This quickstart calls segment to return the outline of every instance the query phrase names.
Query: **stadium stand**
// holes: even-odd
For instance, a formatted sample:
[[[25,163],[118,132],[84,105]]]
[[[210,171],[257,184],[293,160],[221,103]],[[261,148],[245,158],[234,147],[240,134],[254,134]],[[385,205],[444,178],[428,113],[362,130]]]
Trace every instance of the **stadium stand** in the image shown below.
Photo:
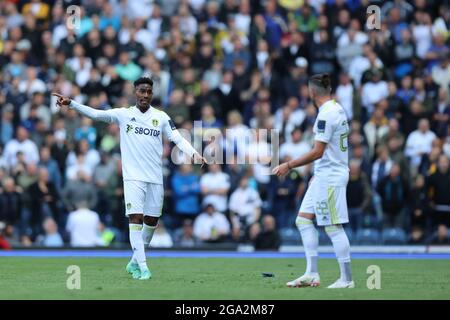
[[[13,247],[40,245],[44,239],[62,239],[65,245],[71,244],[66,225],[68,216],[82,200],[100,216],[103,246],[112,246],[127,242],[128,236],[124,210],[118,127],[90,121],[71,110],[57,108],[50,92],[58,92],[97,109],[105,110],[134,104],[132,81],[144,74],[154,79],[153,105],[167,112],[178,127],[194,136],[193,121],[202,120],[204,135],[215,129],[230,131],[222,141],[204,142],[203,147],[216,147],[219,152],[245,157],[274,143],[270,138],[256,140],[248,129],[278,130],[281,161],[300,155],[312,147],[312,127],[317,112],[308,96],[307,79],[312,74],[328,71],[332,76],[334,98],[345,108],[351,125],[349,152],[352,165],[347,196],[352,215],[352,244],[385,244],[445,242],[443,227],[450,228],[450,36],[450,4],[449,0],[379,1],[338,0],[296,1],[294,6],[285,7],[289,1],[225,0],[120,1],[116,0],[6,0],[0,2],[0,217],[3,239]],[[299,235],[293,222],[312,172],[312,166],[299,169],[283,180],[266,174],[270,168],[263,164],[241,164],[231,161],[220,168],[230,187],[220,208],[230,221],[233,230],[239,229],[228,202],[243,176],[248,177],[248,187],[258,191],[262,203],[254,206],[256,220],[249,223],[259,225],[266,214],[274,217],[283,243],[298,243]],[[199,214],[206,194],[200,187],[185,196],[183,186],[198,185],[209,169],[183,168],[174,164],[171,145],[165,140],[164,163],[165,197],[163,219],[169,235],[189,246],[200,245],[188,229],[180,229],[186,219],[194,221]],[[369,4],[380,5],[380,27],[368,28],[366,10]],[[250,225],[233,234],[226,240],[235,244],[249,239]],[[326,234],[321,231],[320,242],[329,244]],[[56,223],[43,225],[49,217]],[[72,5],[81,10],[70,10]]]

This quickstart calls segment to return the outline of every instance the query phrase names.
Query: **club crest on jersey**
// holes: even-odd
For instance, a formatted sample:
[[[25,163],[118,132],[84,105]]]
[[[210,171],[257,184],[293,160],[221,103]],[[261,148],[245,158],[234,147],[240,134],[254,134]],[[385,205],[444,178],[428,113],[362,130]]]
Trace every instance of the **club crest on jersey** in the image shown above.
[[[159,125],[159,121],[157,119],[153,119],[152,122],[153,126],[156,127]]]
[[[133,125],[127,124],[126,133],[128,133],[133,130],[134,126],[133,128]]]
[[[319,133],[321,133],[325,132],[326,122],[325,120],[319,120],[317,124],[317,128]]]
[[[127,203],[126,208],[127,206],[127,210],[130,210],[132,206],[131,203]]]

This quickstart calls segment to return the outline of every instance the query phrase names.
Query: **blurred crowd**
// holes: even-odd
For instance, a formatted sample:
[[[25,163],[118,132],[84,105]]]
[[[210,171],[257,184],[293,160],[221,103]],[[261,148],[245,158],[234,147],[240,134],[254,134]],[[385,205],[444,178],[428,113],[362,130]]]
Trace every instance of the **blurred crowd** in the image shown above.
[[[214,164],[202,169],[188,164],[176,166],[170,158],[172,145],[166,141],[163,155],[165,188],[163,217],[151,245],[157,247],[192,246],[212,242],[252,243],[257,249],[274,249],[295,238],[294,219],[312,173],[312,165],[294,170],[285,178],[271,177],[269,163],[261,160],[273,156],[271,136],[260,136],[249,129],[278,129],[280,161],[296,158],[311,149],[313,142],[312,128],[317,111],[308,96],[307,80],[310,75],[327,72],[332,76],[334,97],[345,109],[351,124],[349,139],[350,179],[347,191],[350,220],[347,229],[353,242],[389,243],[388,239],[402,243],[423,244],[427,243],[448,244],[450,220],[450,45],[450,1],[426,0],[403,1],[329,0],[162,0],[74,0],[40,1],[5,0],[0,2],[0,247],[37,245],[50,246],[92,246],[126,242],[128,223],[124,215],[122,176],[118,124],[95,123],[69,109],[59,109],[50,93],[57,92],[97,109],[105,109],[134,105],[133,81],[143,75],[151,76],[154,82],[153,104],[167,112],[179,128],[193,130],[193,121],[202,120],[204,136],[219,131],[226,133],[221,140],[205,141],[205,147],[232,155],[225,165]],[[366,27],[367,7],[372,4],[379,5],[381,20],[377,28],[377,16],[370,17],[373,25]],[[237,159],[256,160],[260,163],[242,165]],[[72,5],[80,9],[66,11]]]

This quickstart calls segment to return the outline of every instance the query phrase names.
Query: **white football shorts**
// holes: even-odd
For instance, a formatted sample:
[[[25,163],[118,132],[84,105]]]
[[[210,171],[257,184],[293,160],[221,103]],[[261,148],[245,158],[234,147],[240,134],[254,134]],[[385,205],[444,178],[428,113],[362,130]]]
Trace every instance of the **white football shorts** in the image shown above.
[[[160,217],[162,213],[163,202],[164,198],[164,189],[162,184],[155,184],[141,181],[131,180],[124,180],[124,187],[125,211],[126,217],[130,214],[143,214],[147,216]]]
[[[319,181],[319,179],[314,179],[308,188],[301,204],[299,212],[304,213],[315,214],[316,220],[318,226],[325,226],[348,223],[349,222],[346,195],[346,186],[330,186],[327,182]]]

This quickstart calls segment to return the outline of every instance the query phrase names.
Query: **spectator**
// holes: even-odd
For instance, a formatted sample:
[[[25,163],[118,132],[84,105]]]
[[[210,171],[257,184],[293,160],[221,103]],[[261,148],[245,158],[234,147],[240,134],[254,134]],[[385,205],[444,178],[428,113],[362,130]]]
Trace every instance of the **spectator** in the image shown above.
[[[418,169],[418,174],[422,174],[427,176],[436,172],[437,170],[439,157],[442,152],[442,149],[439,144],[440,144],[439,140],[435,140],[432,147],[431,151],[429,154],[425,154],[423,155]]]
[[[62,188],[62,179],[60,170],[57,163],[51,156],[51,152],[49,147],[45,146],[43,146],[40,150],[40,160],[38,164],[39,166],[44,167],[46,168],[49,174],[49,181],[52,182],[57,190],[61,190]]]
[[[395,55],[394,59],[396,67],[395,70],[395,75],[399,78],[411,72],[413,68],[413,59],[416,55],[415,48],[411,33],[408,29],[403,29],[401,32],[401,40],[395,45],[394,49]]]
[[[426,12],[422,11],[419,11],[415,13],[417,24],[413,25],[412,32],[413,30],[413,36],[415,40],[416,46],[416,51],[417,55],[420,59],[424,59],[432,43],[432,36],[431,32],[432,22],[430,15]]]
[[[7,239],[5,238],[4,233],[4,232],[6,225],[3,221],[0,221],[0,250],[10,250],[11,248],[11,246]]]
[[[427,183],[427,188],[429,197],[429,201],[431,208],[433,211],[433,225],[442,224],[449,226],[450,224],[450,174],[449,165],[450,159],[445,155],[441,154],[439,157],[438,166],[438,170],[433,174],[429,176]]]
[[[66,230],[69,234],[70,238],[70,245],[73,247],[83,247],[102,246],[104,241],[100,238],[100,233],[103,227],[97,213],[88,209],[88,203],[85,201],[81,201],[76,204],[77,210],[70,212],[68,218],[66,226]]]
[[[209,203],[213,204],[215,210],[221,212],[225,212],[227,209],[227,196],[230,186],[229,175],[223,172],[219,164],[214,163],[208,166],[209,172],[204,174],[200,179],[200,184],[201,192],[204,198],[203,201]]]
[[[408,243],[414,245],[419,245],[424,244],[425,240],[425,234],[423,228],[419,226],[416,225],[412,227],[412,230],[409,238]]]
[[[239,187],[239,185],[241,178],[245,176],[246,174],[251,174],[251,171],[250,173],[248,172],[249,170],[247,166],[242,164],[238,163],[238,159],[236,156],[232,156],[228,158],[226,167],[224,172],[229,175],[230,179],[230,188],[229,190],[233,191]]]
[[[301,128],[297,127],[291,132],[292,138],[290,142],[286,142],[281,145],[280,150],[280,158],[284,158],[288,157],[291,159],[295,159],[300,157],[308,152],[312,147],[306,142],[302,140],[303,136],[303,132]],[[306,173],[306,167],[295,168],[296,172],[297,170],[303,177]]]
[[[119,128],[118,124],[114,123],[113,123],[109,125],[108,126],[108,131],[101,140],[100,145],[100,150],[107,153],[119,153],[120,149],[119,148]]]
[[[180,125],[185,121],[189,121],[189,111],[186,104],[184,91],[180,89],[176,89],[171,92],[169,103],[169,106],[167,110],[168,115],[172,118],[175,124]]]
[[[26,190],[34,183],[38,180],[38,168],[36,164],[32,163],[24,165],[23,154],[18,154],[19,161],[15,168],[13,168],[12,172],[17,182],[17,186],[22,190]]]
[[[450,244],[450,239],[447,226],[443,225],[439,225],[439,226],[435,235],[433,235],[429,241],[429,244],[434,245],[446,245]]]
[[[280,131],[281,137],[287,142],[291,141],[294,129],[300,128],[305,120],[306,115],[305,110],[301,109],[299,104],[299,100],[294,97],[290,97],[287,101],[285,106],[279,109],[275,114],[275,128]]]
[[[412,77],[409,75],[405,75],[401,80],[401,88],[398,90],[397,95],[402,101],[405,105],[408,105],[413,99],[415,95],[415,90],[414,92]]]
[[[243,124],[243,120],[241,114],[235,110],[231,110],[227,116],[228,124],[226,132],[227,151],[228,149],[232,150],[232,154],[237,156],[240,159],[245,156],[245,153],[252,138],[251,134],[251,130],[247,126]]]
[[[382,200],[382,205],[384,214],[383,217],[383,226],[393,228],[402,228],[406,226],[409,221],[405,221],[405,202],[409,195],[409,191],[407,183],[402,178],[400,174],[400,169],[399,165],[394,163],[391,168],[389,175],[385,177],[378,183],[377,190]]]
[[[182,221],[189,217],[193,220],[200,210],[199,197],[201,190],[198,175],[193,173],[193,169],[191,164],[185,164],[180,166],[180,168],[172,177],[171,185],[173,192],[173,196],[175,203],[176,222],[175,227],[180,226]]]
[[[406,142],[405,151],[405,155],[409,158],[411,166],[418,168],[422,156],[431,152],[432,141],[436,138],[436,134],[430,130],[429,121],[426,119],[421,119],[418,126],[418,129],[412,132],[408,137]]]
[[[414,180],[413,186],[412,186],[408,202],[411,213],[411,224],[413,227],[417,227],[421,228],[422,232],[427,225],[428,208],[427,207],[427,192],[425,183],[425,179],[423,175],[417,175]]]
[[[278,250],[281,244],[281,239],[276,227],[274,216],[266,215],[262,217],[262,230],[256,237],[254,241],[254,246],[256,250]]]
[[[91,177],[82,171],[80,169],[77,173],[75,179],[68,180],[62,192],[62,199],[66,207],[70,211],[75,211],[77,203],[84,202],[86,203],[87,208],[95,208],[97,203],[97,194],[95,189],[92,183]]]
[[[188,219],[183,220],[183,225],[181,231],[182,232],[179,232],[175,238],[175,243],[179,245],[180,247],[191,248],[196,246],[197,242],[197,240],[194,235],[193,228],[193,224],[192,220]]]
[[[162,220],[158,222],[158,226],[156,229],[152,239],[150,243],[150,246],[154,248],[171,248],[173,245],[173,241],[171,236],[167,231],[165,228],[163,221]]]
[[[367,177],[364,172],[361,172],[360,161],[356,160],[351,160],[349,166],[350,170],[349,177],[349,181],[347,187],[347,201],[350,225],[353,232],[355,232],[360,229],[363,225],[365,217],[370,214],[372,201],[372,192],[370,184]]]
[[[17,164],[17,160],[16,156],[18,152],[23,153],[24,157],[24,162],[27,164],[32,163],[36,164],[39,160],[39,153],[36,144],[28,138],[29,135],[27,130],[23,127],[18,127],[16,134],[16,139],[9,141],[5,146],[3,157],[4,157],[4,161],[9,169]]]
[[[99,164],[95,167],[93,175],[92,181],[96,189],[97,195],[97,205],[95,211],[99,213],[102,221],[103,221],[109,225],[111,225],[112,221],[112,215],[110,205],[110,200],[108,197],[108,182],[115,173],[115,165],[114,160],[110,158],[109,154],[103,152],[101,155],[101,159]]]
[[[322,73],[326,73],[334,75],[336,70],[336,56],[334,48],[329,35],[327,31],[322,29],[323,30],[319,30],[319,38],[317,42],[311,45],[311,52],[315,52],[310,57],[311,72],[314,74]]]
[[[438,137],[443,138],[447,136],[447,128],[450,123],[450,104],[449,93],[447,89],[441,88],[439,91],[438,103],[433,117],[435,130]]]
[[[388,86],[387,82],[382,80],[382,75],[380,71],[376,69],[371,71],[372,75],[370,81],[363,85],[361,94],[362,100],[362,104],[365,109],[367,115],[370,117],[374,111],[375,105],[383,99],[387,98],[389,94]]]
[[[251,166],[253,171],[253,174],[259,186],[259,191],[264,199],[266,196],[266,189],[270,181],[270,176],[271,174],[269,165],[272,159],[271,155],[272,151],[270,146],[268,142],[269,137],[267,131],[261,130],[254,130],[253,133],[253,138],[247,150],[246,158],[248,162]]]
[[[384,146],[379,146],[377,150],[377,157],[373,165],[372,170],[372,174],[371,179],[373,188],[376,188],[380,181],[389,174],[393,165],[393,161],[390,159],[388,149]]]
[[[229,202],[230,217],[233,227],[233,234],[240,234],[240,230],[245,231],[252,224],[258,221],[261,213],[261,208],[262,202],[258,192],[253,188],[249,186],[249,178],[244,176],[239,183],[239,187],[231,194]]]
[[[75,130],[75,134],[74,137],[76,142],[80,142],[81,140],[85,140],[88,142],[89,148],[90,149],[94,148],[96,146],[97,132],[95,128],[93,126],[93,120],[87,117],[83,117],[81,123],[81,127],[80,127]]]
[[[28,119],[32,110],[35,110],[37,118],[43,121],[46,129],[50,129],[51,117],[51,112],[48,106],[44,104],[45,100],[44,93],[45,93],[45,89],[41,91],[34,91],[30,102],[27,102],[20,107],[20,117],[23,122]]]
[[[58,232],[58,227],[55,221],[51,218],[46,218],[43,223],[43,229],[45,233],[46,234],[40,237],[42,238],[36,241],[43,246],[48,247],[61,247],[64,245],[63,240],[61,236]]]
[[[381,106],[375,107],[375,109],[370,119],[364,126],[364,133],[367,140],[368,147],[369,157],[373,157],[374,152],[376,147],[380,142],[383,136],[387,133],[389,129],[388,125],[388,121]]]
[[[443,89],[447,88],[450,84],[450,57],[448,56],[442,56],[441,59],[440,63],[436,65],[432,68],[432,77],[433,81]]]
[[[2,117],[0,127],[0,144],[4,145],[8,142],[13,139],[14,132],[13,123],[14,116],[13,111],[14,107],[11,105],[6,105],[3,110],[2,115]]]
[[[142,69],[136,64],[129,59],[129,53],[125,51],[124,51],[120,53],[119,58],[119,63],[115,65],[115,70],[121,79],[128,81],[134,81],[140,77],[142,73]]]
[[[354,87],[348,74],[342,73],[339,79],[339,84],[336,90],[336,99],[346,112],[348,120],[353,120]]]
[[[275,218],[278,228],[292,227],[295,221],[297,205],[299,204],[300,197],[304,192],[305,188],[304,181],[300,174],[296,171],[292,171],[290,174],[282,178],[275,176],[271,176],[271,180],[268,192],[269,196],[268,200],[269,210]]]
[[[211,104],[207,104],[203,106],[201,110],[201,114],[202,128],[215,128],[220,129],[222,126],[222,122],[216,118],[215,113],[213,108]]]
[[[13,179],[8,177],[3,180],[3,187],[0,193],[0,220],[6,224],[5,228],[9,226],[13,227],[17,225],[15,224],[20,221],[22,212],[23,203],[23,199],[21,193],[16,189],[18,189]]]
[[[215,206],[210,202],[205,201],[204,210],[194,221],[194,236],[200,240],[204,242],[217,242],[222,241],[229,235],[230,231],[230,225],[224,214],[216,211]]]
[[[388,83],[388,87],[389,93],[388,97],[386,98],[388,105],[386,112],[386,114],[390,119],[394,118],[399,119],[402,117],[401,111],[405,109],[405,106],[402,99],[396,95],[398,90],[395,82],[392,81]]]
[[[66,174],[69,179],[73,178],[76,171],[80,168],[84,169],[87,174],[92,175],[95,168],[100,162],[100,156],[99,152],[95,149],[90,149],[88,141],[84,139],[79,141],[76,150],[70,152],[67,157],[66,164]]]
[[[60,221],[60,202],[59,204],[60,197],[55,185],[49,181],[49,174],[47,168],[39,167],[38,180],[30,186],[26,192],[29,196],[29,208],[31,215],[28,222],[34,232],[34,237],[39,234],[44,220],[45,218],[50,217],[59,222]]]

